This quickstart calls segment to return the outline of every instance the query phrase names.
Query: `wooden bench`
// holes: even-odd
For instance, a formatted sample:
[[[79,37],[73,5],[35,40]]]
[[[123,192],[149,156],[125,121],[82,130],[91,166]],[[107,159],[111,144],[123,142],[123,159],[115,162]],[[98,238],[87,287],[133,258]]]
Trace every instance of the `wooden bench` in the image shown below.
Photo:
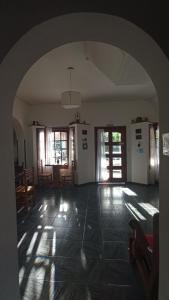
[[[19,206],[23,206],[28,209],[32,204],[33,202],[33,197],[35,193],[34,175],[34,169],[32,168],[27,168],[29,169],[24,169],[23,174],[23,183],[17,186],[16,189],[16,201],[17,207]]]

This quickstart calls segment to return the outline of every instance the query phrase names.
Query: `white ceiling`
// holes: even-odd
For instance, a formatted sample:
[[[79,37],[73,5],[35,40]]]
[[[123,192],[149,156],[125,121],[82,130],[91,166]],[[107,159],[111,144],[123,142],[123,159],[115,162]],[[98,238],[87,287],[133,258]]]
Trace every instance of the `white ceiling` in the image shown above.
[[[40,58],[28,71],[25,75],[18,89],[16,97],[30,104],[45,103],[53,103],[60,102],[62,92],[70,89],[70,73],[67,69],[67,67],[72,66],[75,68],[72,72],[72,90],[76,90],[80,92],[82,96],[82,101],[86,102],[89,101],[95,102],[100,101],[109,101],[121,99],[132,100],[151,100],[156,98],[156,91],[150,78],[141,65],[132,57],[125,52],[117,48],[110,45],[96,42],[79,42],[75,43],[71,43],[55,49]]]

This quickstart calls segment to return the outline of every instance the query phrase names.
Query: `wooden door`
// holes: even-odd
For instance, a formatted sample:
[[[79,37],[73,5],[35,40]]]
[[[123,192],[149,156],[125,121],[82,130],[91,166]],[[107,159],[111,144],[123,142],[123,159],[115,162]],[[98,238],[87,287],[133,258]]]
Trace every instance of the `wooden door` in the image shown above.
[[[122,126],[117,126],[119,127],[108,127],[96,128],[96,151],[98,146],[97,131],[99,129],[103,129],[104,131],[105,156],[106,157],[105,161],[107,172],[107,182],[114,182],[112,183],[121,182],[126,182],[126,168],[127,170],[126,161],[126,127]],[[97,158],[96,160],[96,166],[97,164]]]

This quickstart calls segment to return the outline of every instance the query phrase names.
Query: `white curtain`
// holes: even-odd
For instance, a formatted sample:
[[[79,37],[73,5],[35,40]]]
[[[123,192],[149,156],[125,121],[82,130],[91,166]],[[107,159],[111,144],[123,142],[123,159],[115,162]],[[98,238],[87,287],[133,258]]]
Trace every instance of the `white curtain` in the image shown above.
[[[108,180],[109,176],[107,169],[106,159],[105,150],[104,132],[104,130],[100,129],[97,132],[97,167],[96,178],[97,182],[100,182]]]
[[[160,140],[156,139],[156,132],[153,126],[154,125],[151,125],[150,130],[150,168],[149,179],[149,183],[154,184],[157,180],[158,182],[159,165],[159,141]]]
[[[75,129],[71,128],[69,130],[69,164],[71,167],[73,161],[75,164],[74,159],[75,161],[75,151],[74,146],[75,148],[74,134],[74,130]]]
[[[41,172],[42,172],[42,168],[45,166],[45,133],[44,129],[40,129],[38,132],[38,168],[40,171]]]
[[[53,139],[53,135],[52,128],[46,128],[46,165],[53,165],[55,164],[54,157]]]

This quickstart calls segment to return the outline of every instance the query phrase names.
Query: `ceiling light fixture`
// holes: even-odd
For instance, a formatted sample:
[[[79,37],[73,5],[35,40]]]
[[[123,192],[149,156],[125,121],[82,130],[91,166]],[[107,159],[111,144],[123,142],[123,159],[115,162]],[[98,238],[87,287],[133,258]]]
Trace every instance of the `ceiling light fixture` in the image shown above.
[[[77,108],[81,105],[81,96],[80,92],[72,90],[72,72],[74,69],[75,68],[71,66],[66,69],[68,70],[70,74],[69,73],[70,85],[70,90],[66,91],[61,94],[61,106],[66,109],[70,109]]]

